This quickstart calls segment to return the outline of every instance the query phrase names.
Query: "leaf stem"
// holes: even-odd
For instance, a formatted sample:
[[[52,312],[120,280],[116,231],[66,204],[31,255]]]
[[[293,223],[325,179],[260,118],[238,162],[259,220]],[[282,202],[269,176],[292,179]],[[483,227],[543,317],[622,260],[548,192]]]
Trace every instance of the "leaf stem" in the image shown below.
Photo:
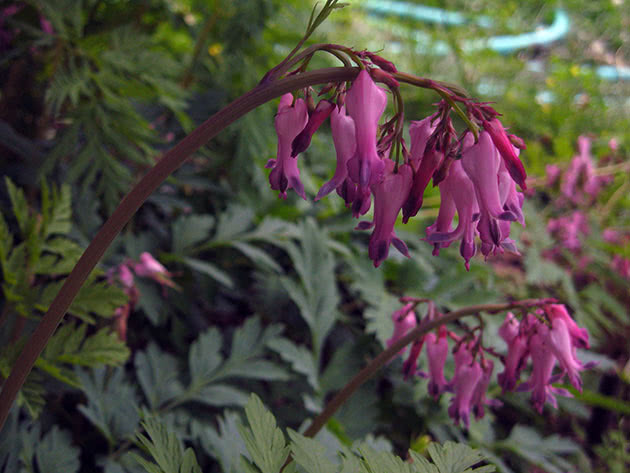
[[[337,67],[310,71],[284,79],[260,85],[238,98],[208,119],[165,154],[156,164],[132,189],[124,198],[93,239],[65,281],[62,287],[28,341],[20,354],[0,392],[0,429],[1,431],[14,400],[39,356],[83,284],[112,242],[148,197],[177,169],[196,151],[229,125],[252,110],[265,103],[286,93],[314,85],[353,80],[359,72],[358,68]]]

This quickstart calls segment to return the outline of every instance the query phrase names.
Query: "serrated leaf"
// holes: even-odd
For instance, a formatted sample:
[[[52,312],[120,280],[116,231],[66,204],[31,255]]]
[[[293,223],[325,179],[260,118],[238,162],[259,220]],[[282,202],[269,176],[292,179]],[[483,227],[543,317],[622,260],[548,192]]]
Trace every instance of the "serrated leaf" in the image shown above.
[[[212,377],[215,371],[224,360],[220,352],[222,345],[222,338],[220,332],[214,327],[200,335],[191,346],[188,359],[192,385],[201,385],[207,383]]]
[[[7,256],[11,251],[13,244],[13,239],[3,215],[0,212],[0,267],[4,267]]]
[[[214,217],[210,215],[185,215],[180,217],[172,224],[173,240],[173,252],[177,254],[183,253],[185,249],[201,241],[209,238],[209,233],[214,225]]]
[[[124,342],[119,339],[116,333],[112,332],[109,327],[104,327],[93,335],[86,338],[83,343],[80,349],[74,352],[66,352],[57,357],[57,361],[83,366],[93,367],[103,364],[114,366],[124,364],[130,355],[130,351]]]
[[[184,258],[183,262],[192,269],[207,275],[216,281],[231,289],[234,287],[233,281],[229,275],[211,263],[192,258]]]
[[[61,472],[68,473],[75,473],[79,471],[80,465],[79,457],[80,453],[80,449],[72,444],[72,438],[69,432],[60,430],[55,424],[52,428],[35,446],[35,457],[37,464],[39,473],[57,473]]]
[[[275,260],[262,250],[250,244],[240,241],[234,241],[230,243],[232,246],[240,251],[252,261],[259,266],[265,267],[279,273],[282,269]]]
[[[282,431],[276,425],[276,421],[274,417],[264,406],[262,402],[255,394],[251,394],[249,401],[245,407],[245,411],[249,427],[241,427],[240,432],[253,462],[260,469],[262,473],[277,473],[283,465],[288,457],[290,449],[286,444]]]
[[[45,232],[43,236],[45,237],[56,234],[68,234],[70,231],[72,223],[71,219],[72,215],[71,198],[71,191],[69,185],[63,185],[58,192],[53,186],[52,208],[49,221],[45,223]]]
[[[315,440],[306,437],[288,428],[287,432],[291,440],[291,449],[293,460],[302,467],[309,473],[330,473],[336,470],[335,465],[326,457],[327,449],[321,444]]]
[[[33,271],[37,274],[46,274],[51,275],[68,274],[73,268],[80,257],[83,253],[84,249],[70,239],[60,237],[49,239],[42,247],[42,251],[53,254],[43,254],[39,259]]]
[[[190,399],[212,406],[218,407],[231,406],[244,406],[247,404],[248,396],[245,392],[231,386],[222,384],[212,384],[205,387],[195,395],[190,397]]]
[[[90,371],[76,369],[76,373],[88,401],[87,405],[79,405],[78,410],[90,420],[103,434],[112,446],[134,433],[139,422],[139,415],[133,387],[124,380],[124,371],[121,367],[111,370],[108,377],[105,368],[97,368]]]
[[[318,371],[311,352],[303,346],[298,346],[291,341],[285,338],[277,338],[268,342],[268,346],[275,351],[286,361],[291,364],[292,368],[297,372],[306,376],[309,383],[316,391],[319,390],[318,377]]]
[[[446,442],[443,446],[432,442],[427,449],[432,460],[437,467],[440,473],[460,473],[466,471],[470,471],[469,468],[485,459],[481,453],[472,449],[466,445],[450,442]],[[484,467],[484,471],[495,471],[494,466]],[[471,471],[481,471],[476,469]]]
[[[27,237],[27,232],[29,224],[29,210],[26,198],[23,191],[16,186],[8,176],[5,176],[5,182],[11,203],[13,212],[23,236]]]
[[[240,419],[237,413],[229,411],[224,411],[223,416],[217,418],[218,429],[203,425],[194,421],[191,427],[194,436],[198,437],[203,448],[208,454],[217,459],[221,466],[224,473],[241,473],[240,467],[240,456],[246,454],[246,450],[245,445],[239,433],[238,427],[240,423]]]
[[[367,467],[366,471],[372,473],[388,473],[392,472],[401,473],[414,473],[413,466],[405,462],[399,457],[391,453],[383,451],[377,451],[365,445],[361,445],[357,449]]]
[[[137,377],[140,385],[149,404],[152,409],[156,409],[168,401],[179,395],[183,392],[183,388],[177,377],[179,371],[177,360],[174,356],[160,350],[152,341],[145,351],[137,352],[134,357],[134,363]]]

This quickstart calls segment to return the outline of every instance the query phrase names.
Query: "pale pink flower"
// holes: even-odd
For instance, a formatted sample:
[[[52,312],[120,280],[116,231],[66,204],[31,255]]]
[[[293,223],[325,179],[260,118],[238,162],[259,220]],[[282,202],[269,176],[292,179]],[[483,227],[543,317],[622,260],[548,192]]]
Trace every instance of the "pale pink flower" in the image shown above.
[[[392,313],[391,317],[394,324],[394,331],[391,338],[386,341],[387,347],[389,347],[395,343],[403,337],[412,329],[417,325],[416,313],[413,311],[414,303],[408,303],[400,309]],[[403,355],[407,347],[405,347],[399,351],[398,355]]]
[[[522,163],[503,127],[499,119],[495,118],[490,121],[483,121],[484,130],[488,132],[495,146],[502,157],[508,171],[516,183],[520,186],[522,190],[526,190],[526,172]]]
[[[177,285],[171,280],[172,274],[148,252],[143,252],[140,256],[140,263],[134,263],[133,268],[136,274],[141,277],[148,277],[154,280],[163,286],[169,286],[167,287],[177,288]]]
[[[382,179],[385,165],[377,152],[377,131],[378,123],[387,103],[387,96],[386,91],[376,85],[366,70],[362,70],[358,75],[349,91],[346,95],[345,102],[348,112],[355,124],[356,142],[355,156],[348,161],[348,172],[352,180],[361,187],[365,188],[377,183]]]
[[[355,198],[354,187],[350,187],[353,196],[349,196],[348,185],[352,185],[351,181],[345,184],[345,189],[339,190],[346,180],[348,174],[347,167],[348,160],[354,155],[356,148],[355,125],[351,117],[346,115],[345,107],[340,107],[333,110],[330,116],[331,122],[332,135],[337,157],[337,163],[335,173],[332,179],[323,185],[320,189],[315,199],[316,201],[329,194],[332,190],[337,189],[341,197],[348,203],[354,202]]]
[[[493,371],[494,365],[493,361],[488,359],[482,359],[480,364],[481,366],[482,373],[481,377],[477,383],[473,394],[472,403],[473,412],[476,419],[482,419],[485,413],[485,406],[499,407],[503,404],[498,400],[494,399],[488,399],[486,396],[488,387],[490,383]]]
[[[448,354],[448,345],[447,330],[445,326],[440,326],[437,337],[433,332],[428,333],[425,337],[430,379],[428,387],[429,394],[436,398],[447,389],[448,384],[444,375],[444,368]]]
[[[291,146],[294,139],[306,126],[308,119],[308,113],[306,104],[302,98],[294,101],[292,93],[282,95],[275,120],[275,128],[278,136],[277,159],[270,159],[265,167],[272,168],[269,179],[272,189],[280,191],[279,198],[287,199],[287,189],[292,188],[301,198],[306,199],[303,185],[300,179],[300,174],[297,164],[297,158],[291,158]]]
[[[406,244],[401,240],[397,238],[394,232],[394,226],[399,212],[409,193],[412,182],[412,168],[408,165],[403,165],[398,168],[398,172],[394,173],[394,162],[386,159],[386,175],[382,181],[373,185],[372,190],[374,197],[374,229],[370,239],[369,248],[369,256],[373,261],[376,268],[388,257],[390,242],[404,255],[409,256]]]

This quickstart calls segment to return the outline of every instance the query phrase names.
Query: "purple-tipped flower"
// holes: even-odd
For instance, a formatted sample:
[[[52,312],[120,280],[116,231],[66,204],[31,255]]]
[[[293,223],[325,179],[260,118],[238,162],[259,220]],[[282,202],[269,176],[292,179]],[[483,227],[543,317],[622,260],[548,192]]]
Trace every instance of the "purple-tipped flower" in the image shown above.
[[[335,189],[339,189],[343,185],[346,180],[348,174],[347,165],[348,160],[354,155],[356,148],[355,126],[352,118],[346,115],[345,107],[333,109],[331,116],[331,123],[332,135],[337,157],[337,163],[335,173],[332,179],[323,185],[320,189],[315,199],[317,201],[331,192]],[[348,204],[355,200],[355,195],[354,188],[351,188],[352,195],[348,196],[348,184],[353,185],[351,181],[346,184],[346,188],[341,190],[340,194]]]
[[[485,413],[485,406],[489,406],[498,407],[502,405],[501,401],[494,399],[487,399],[486,394],[492,376],[494,365],[493,361],[488,359],[482,359],[481,364],[482,375],[477,384],[474,391],[472,401],[473,411],[476,419],[482,419]]]
[[[385,164],[377,152],[377,132],[378,122],[385,108],[387,101],[386,91],[376,85],[366,70],[362,70],[358,75],[351,88],[346,95],[345,102],[348,112],[355,124],[356,142],[356,149],[354,157],[348,161],[348,172],[352,180],[362,188],[366,188],[382,180]]]
[[[460,159],[451,165],[447,177],[439,184],[440,192],[444,200],[451,199],[456,207],[459,221],[455,230],[445,233],[437,231],[437,223],[433,226],[427,228],[427,241],[445,247],[457,239],[461,239],[460,254],[464,257],[467,270],[469,269],[469,262],[476,252],[474,239],[475,235],[474,214],[478,213],[478,208],[473,185],[462,168]],[[446,214],[444,220],[440,221],[440,226],[446,226]]]
[[[431,178],[442,162],[444,154],[438,151],[433,147],[427,148],[428,139],[436,128],[431,123],[432,117],[428,117],[423,120],[412,122],[410,126],[411,147],[410,154],[410,163],[414,169],[414,175],[413,182],[410,194],[403,207],[403,223],[407,223],[409,219],[417,214],[423,203],[423,196],[426,188]]]
[[[429,372],[430,380],[428,386],[428,393],[437,399],[447,388],[448,384],[444,375],[444,368],[448,354],[448,345],[447,330],[445,326],[440,326],[437,337],[432,331],[425,336],[427,356],[429,365]]]
[[[325,100],[320,100],[315,109],[310,115],[307,123],[305,127],[295,138],[292,143],[292,148],[291,157],[295,157],[300,153],[306,150],[310,144],[312,137],[317,130],[326,119],[332,113],[333,109],[336,109],[336,105],[330,101],[323,99]]]
[[[387,340],[387,347],[389,347],[398,341],[417,325],[416,313],[413,311],[414,303],[408,303],[400,309],[392,313],[391,317],[394,324],[394,331],[391,338]],[[405,347],[399,351],[398,355],[403,355],[407,347]]]
[[[526,190],[526,180],[527,176],[523,165],[518,155],[515,151],[514,146],[507,135],[503,126],[499,119],[495,118],[489,121],[483,121],[483,126],[486,132],[488,132],[493,142],[500,154],[510,174],[516,183],[520,186],[522,190]]]
[[[451,383],[454,394],[448,409],[449,416],[457,423],[462,422],[468,428],[470,423],[469,421],[476,387],[481,380],[483,375],[482,369],[478,362],[474,360],[473,356],[467,343],[462,343],[457,351],[454,355],[455,363],[455,373]]]
[[[300,174],[297,164],[297,158],[291,158],[291,148],[293,140],[306,126],[308,119],[308,113],[306,104],[303,99],[297,99],[293,104],[293,94],[282,95],[275,120],[275,126],[278,137],[277,159],[270,160],[265,167],[272,168],[269,179],[272,189],[280,191],[279,197],[285,199],[287,195],[286,190],[291,188],[304,199],[306,199],[303,185],[300,179]]]
[[[394,227],[398,214],[409,193],[412,182],[412,168],[408,165],[403,165],[398,168],[398,172],[394,173],[394,162],[386,159],[387,174],[382,181],[372,186],[372,191],[374,195],[374,230],[371,236],[369,246],[369,255],[377,268],[388,256],[390,242],[404,255],[408,257],[408,251],[404,242],[395,236]]]

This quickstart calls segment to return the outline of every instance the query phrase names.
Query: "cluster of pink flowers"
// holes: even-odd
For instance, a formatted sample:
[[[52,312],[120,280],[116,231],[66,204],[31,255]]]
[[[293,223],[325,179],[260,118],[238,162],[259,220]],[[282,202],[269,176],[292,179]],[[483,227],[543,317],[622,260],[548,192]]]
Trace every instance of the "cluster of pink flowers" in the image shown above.
[[[453,393],[448,412],[455,422],[469,426],[471,411],[477,419],[484,416],[485,406],[501,406],[500,401],[486,398],[486,393],[492,378],[494,363],[487,355],[496,356],[504,365],[504,370],[498,374],[498,383],[504,391],[532,391],[532,404],[537,411],[541,413],[545,402],[557,407],[555,395],[572,396],[567,390],[551,386],[567,376],[572,386],[581,391],[580,371],[590,368],[593,364],[584,364],[576,357],[576,348],[589,348],[589,337],[586,329],[578,327],[563,305],[551,304],[526,315],[520,323],[513,313],[508,313],[498,333],[509,347],[507,355],[502,356],[483,346],[480,337],[472,331],[464,336],[458,336],[443,325],[414,342],[403,366],[404,377],[418,375],[429,379],[428,391],[436,400],[444,391]],[[389,347],[418,325],[413,302],[392,314],[394,333],[387,343]],[[455,368],[453,377],[447,382],[444,371],[449,351],[449,338],[456,343],[452,350]],[[426,349],[429,373],[417,370],[417,361],[424,345]],[[532,362],[531,373],[527,381],[519,383],[521,373],[525,368],[530,357]],[[556,364],[561,370],[554,374]]]
[[[274,122],[278,137],[277,158],[269,160],[266,167],[271,169],[269,180],[272,189],[280,191],[280,198],[286,198],[288,189],[292,189],[302,198],[306,198],[298,166],[298,154],[307,149],[312,136],[329,116],[337,159],[335,174],[317,193],[316,201],[336,190],[357,218],[367,213],[374,201],[373,220],[358,223],[357,229],[373,229],[369,244],[369,255],[376,268],[388,257],[390,245],[408,257],[407,245],[395,234],[394,226],[401,209],[404,223],[417,214],[422,205],[424,192],[432,177],[435,186],[439,184],[442,201],[437,221],[427,229],[427,240],[435,246],[434,254],[456,240],[461,240],[460,251],[467,267],[476,250],[475,237],[480,235],[482,252],[485,256],[506,250],[516,251],[515,243],[509,238],[511,221],[524,222],[522,211],[523,194],[516,191],[516,183],[525,189],[525,171],[519,157],[519,150],[512,143],[525,147],[518,138],[506,133],[494,110],[490,106],[455,97],[465,105],[470,119],[480,131],[477,141],[469,130],[457,137],[450,118],[450,106],[443,100],[434,115],[410,124],[411,147],[409,152],[402,137],[402,112],[382,125],[378,125],[387,105],[387,91],[374,83],[375,78],[385,83],[391,88],[398,84],[389,73],[395,71],[395,66],[377,56],[363,52],[362,56],[371,60],[373,66],[361,71],[348,91],[342,83],[336,87],[333,99],[322,99],[315,107],[309,93],[306,100],[286,93],[281,99]],[[458,216],[458,225],[451,228],[456,212]]]
[[[578,139],[578,153],[571,161],[568,168],[563,172],[558,165],[548,165],[546,169],[547,187],[559,186],[560,195],[554,202],[554,206],[563,213],[556,217],[548,219],[547,230],[560,246],[551,249],[545,253],[547,257],[554,259],[562,259],[561,248],[565,248],[577,256],[578,267],[584,268],[591,260],[589,254],[581,253],[584,238],[591,234],[591,230],[585,209],[593,203],[599,195],[613,180],[611,175],[597,175],[596,169],[591,152],[591,139],[582,135]],[[630,259],[619,254],[613,254],[610,266],[616,273],[625,278],[630,278]],[[630,236],[611,228],[605,228],[602,234],[603,240],[613,245],[622,247],[628,243]],[[613,154],[617,149],[617,144],[615,140],[610,140],[609,146]]]
[[[144,277],[152,279],[161,285],[164,289],[167,287],[177,288],[176,284],[171,280],[172,274],[148,252],[143,252],[140,256],[138,262],[128,259],[108,271],[107,275],[109,284],[119,284],[123,289],[128,298],[128,302],[115,310],[114,319],[114,328],[121,340],[126,340],[128,318],[133,308],[138,302],[140,295],[139,291],[134,282],[134,274],[139,277]]]

